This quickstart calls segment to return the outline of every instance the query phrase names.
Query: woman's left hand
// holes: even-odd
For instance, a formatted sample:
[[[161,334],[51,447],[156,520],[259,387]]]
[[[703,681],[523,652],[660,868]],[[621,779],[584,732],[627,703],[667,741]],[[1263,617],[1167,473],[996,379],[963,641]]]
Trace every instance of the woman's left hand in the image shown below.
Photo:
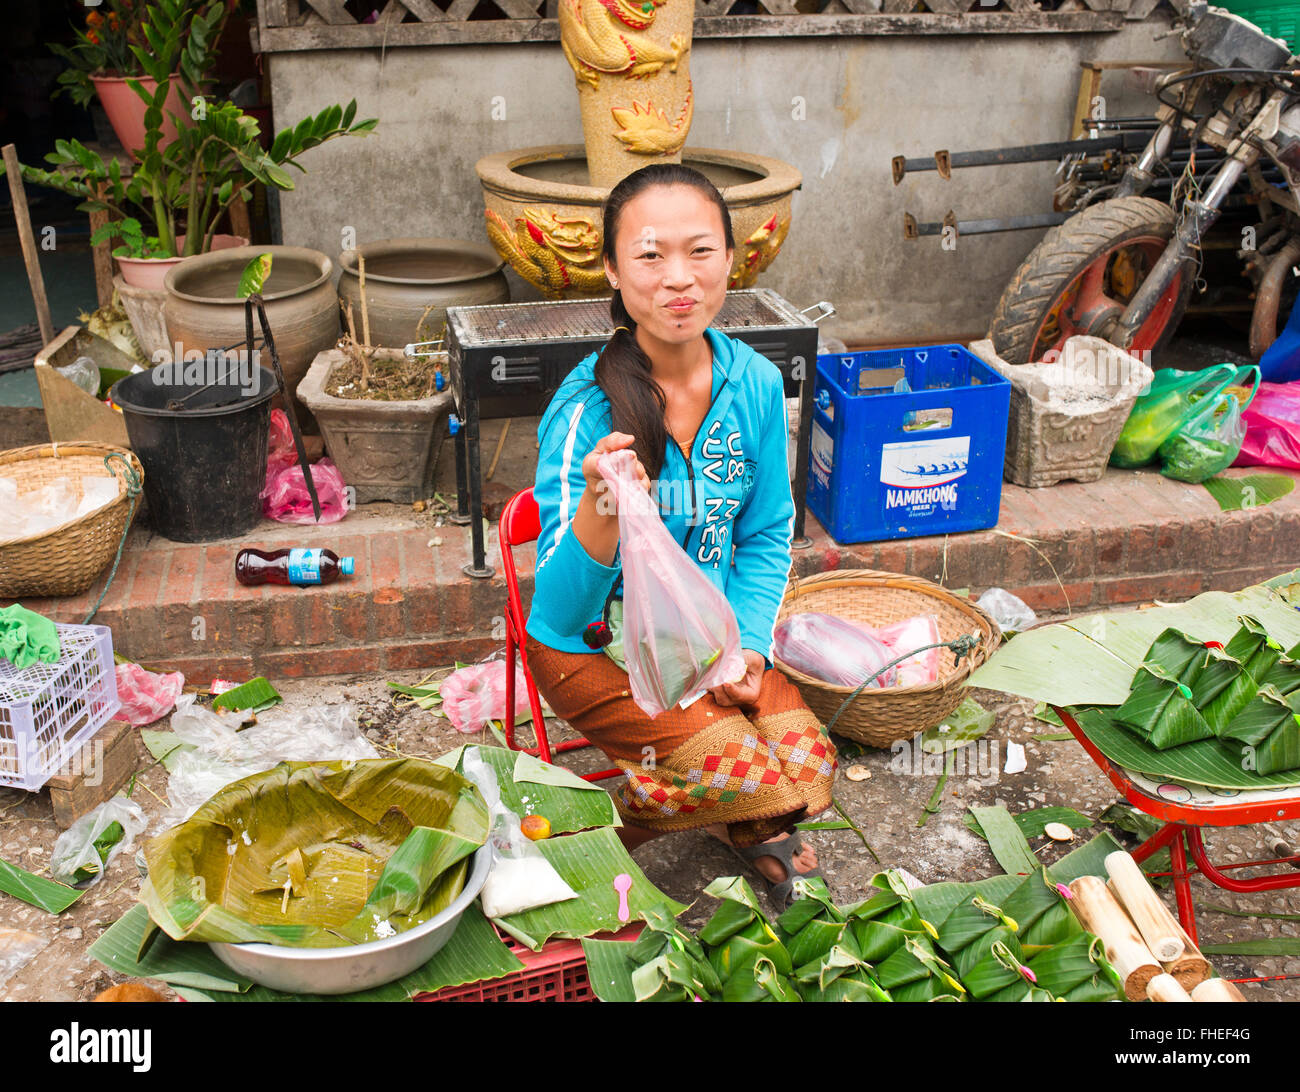
[[[714,687],[710,692],[719,705],[732,706],[751,704],[758,698],[766,665],[765,658],[756,651],[745,648],[742,652],[746,665],[746,673],[739,681]]]

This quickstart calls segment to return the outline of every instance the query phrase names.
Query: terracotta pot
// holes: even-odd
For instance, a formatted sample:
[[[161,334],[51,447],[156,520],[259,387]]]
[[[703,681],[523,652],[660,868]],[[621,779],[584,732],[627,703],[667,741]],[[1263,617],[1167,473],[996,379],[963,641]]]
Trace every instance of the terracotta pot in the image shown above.
[[[332,283],[333,263],[325,254],[305,248],[282,246],[249,246],[213,252],[186,259],[168,272],[164,284],[167,295],[165,313],[169,337],[182,353],[242,344],[245,340],[244,301],[236,296],[239,278],[247,263],[260,254],[271,254],[274,262],[263,293],[267,316],[288,391],[293,392],[318,353],[334,346],[339,334],[337,294]],[[304,429],[316,428],[309,410],[295,398],[294,408]],[[254,318],[254,338],[260,338],[260,326]],[[271,368],[269,353],[260,362]]]
[[[450,388],[420,400],[396,401],[339,398],[325,393],[331,371],[347,359],[345,352],[333,348],[316,357],[296,394],[315,414],[329,454],[348,485],[355,490],[356,502],[385,501],[409,503],[432,496],[434,472],[447,417],[454,404]],[[447,368],[446,354],[440,354],[443,369]],[[382,359],[385,349],[375,355]]]
[[[436,339],[445,319],[447,307],[509,302],[510,292],[503,270],[504,261],[488,246],[460,240],[437,238],[405,238],[376,242],[341,254],[338,261],[342,274],[337,288],[345,309],[350,303],[358,339],[363,337],[358,255],[365,259],[366,299],[371,345],[400,348],[413,341]]]
[[[98,96],[113,129],[123,147],[133,159],[139,160],[136,152],[144,147],[146,141],[144,117],[147,108],[144,102],[128,84],[128,77],[91,75],[90,79],[95,86]],[[188,110],[177,83],[173,82],[164,105],[161,129],[162,137],[160,145],[165,147],[177,137],[177,129],[171,115],[188,117]],[[144,90],[151,93],[157,89],[156,80],[139,76],[139,81]]]
[[[132,287],[163,292],[165,277],[171,269],[186,259],[182,257],[160,258],[115,257],[124,282]],[[246,246],[250,242],[246,237],[226,234],[215,234],[209,252]],[[186,236],[177,236],[177,249],[183,249]]]

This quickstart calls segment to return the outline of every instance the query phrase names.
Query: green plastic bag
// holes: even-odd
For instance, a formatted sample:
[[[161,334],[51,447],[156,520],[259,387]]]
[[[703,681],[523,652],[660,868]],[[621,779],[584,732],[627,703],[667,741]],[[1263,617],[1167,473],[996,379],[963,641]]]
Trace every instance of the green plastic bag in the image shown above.
[[[1203,408],[1202,402],[1218,395],[1232,382],[1237,370],[1233,364],[1224,363],[1202,371],[1186,372],[1170,369],[1157,371],[1148,391],[1137,399],[1112,452],[1110,463],[1118,467],[1131,468],[1146,465],[1155,457],[1161,445]]]
[[[1235,460],[1245,440],[1247,426],[1242,415],[1258,389],[1261,371],[1255,366],[1247,366],[1234,373],[1232,386],[1239,386],[1253,378],[1253,384],[1243,402],[1230,389],[1201,400],[1193,416],[1160,445],[1159,452],[1164,476],[1198,485],[1226,468]]]

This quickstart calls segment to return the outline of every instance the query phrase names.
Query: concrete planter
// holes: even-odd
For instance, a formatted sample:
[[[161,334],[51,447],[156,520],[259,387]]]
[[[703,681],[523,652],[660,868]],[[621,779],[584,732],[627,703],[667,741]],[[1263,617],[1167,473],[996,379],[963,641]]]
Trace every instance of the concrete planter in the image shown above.
[[[1067,340],[1058,362],[1014,365],[1000,359],[988,338],[969,345],[971,351],[1012,383],[1003,476],[1010,483],[1033,488],[1053,485],[1065,479],[1091,483],[1103,477],[1111,452],[1139,394],[1154,377],[1151,369],[1139,359],[1099,338],[1079,335]]]
[[[338,398],[324,392],[331,372],[348,358],[342,350],[332,349],[317,354],[295,394],[316,416],[327,450],[348,485],[355,489],[357,503],[380,501],[409,503],[432,496],[434,471],[446,421],[453,402],[450,388],[423,399],[408,401],[386,401]]]

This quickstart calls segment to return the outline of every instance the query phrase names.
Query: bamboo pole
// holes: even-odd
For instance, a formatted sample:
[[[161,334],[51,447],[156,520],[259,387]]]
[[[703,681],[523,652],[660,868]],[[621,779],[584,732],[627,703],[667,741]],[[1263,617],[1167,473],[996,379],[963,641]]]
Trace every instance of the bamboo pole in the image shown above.
[[[1184,953],[1185,947],[1180,926],[1154,891],[1142,870],[1128,853],[1121,850],[1107,855],[1103,863],[1110,878],[1109,887],[1135,924],[1148,948],[1163,965],[1172,962]]]
[[[1162,973],[1152,978],[1147,987],[1147,997],[1154,1002],[1191,1002],[1192,998],[1173,976],[1167,973]]]
[[[1221,978],[1212,978],[1198,984],[1191,991],[1192,1000],[1198,1002],[1245,1002],[1246,998],[1233,983]]]
[[[1178,931],[1184,941],[1185,953],[1164,968],[1170,973],[1188,990],[1192,990],[1196,985],[1210,979],[1211,968],[1209,962],[1179,924]]]
[[[1069,885],[1072,896],[1070,906],[1084,928],[1102,941],[1106,958],[1121,976],[1127,998],[1136,1001],[1146,998],[1148,983],[1162,972],[1159,964],[1142,940],[1136,928],[1101,878],[1096,876],[1082,876]]]
[[[37,315],[42,344],[47,346],[54,338],[55,332],[38,256],[17,153],[14,144],[8,144],[3,147],[3,159],[8,179],[21,248]]]

